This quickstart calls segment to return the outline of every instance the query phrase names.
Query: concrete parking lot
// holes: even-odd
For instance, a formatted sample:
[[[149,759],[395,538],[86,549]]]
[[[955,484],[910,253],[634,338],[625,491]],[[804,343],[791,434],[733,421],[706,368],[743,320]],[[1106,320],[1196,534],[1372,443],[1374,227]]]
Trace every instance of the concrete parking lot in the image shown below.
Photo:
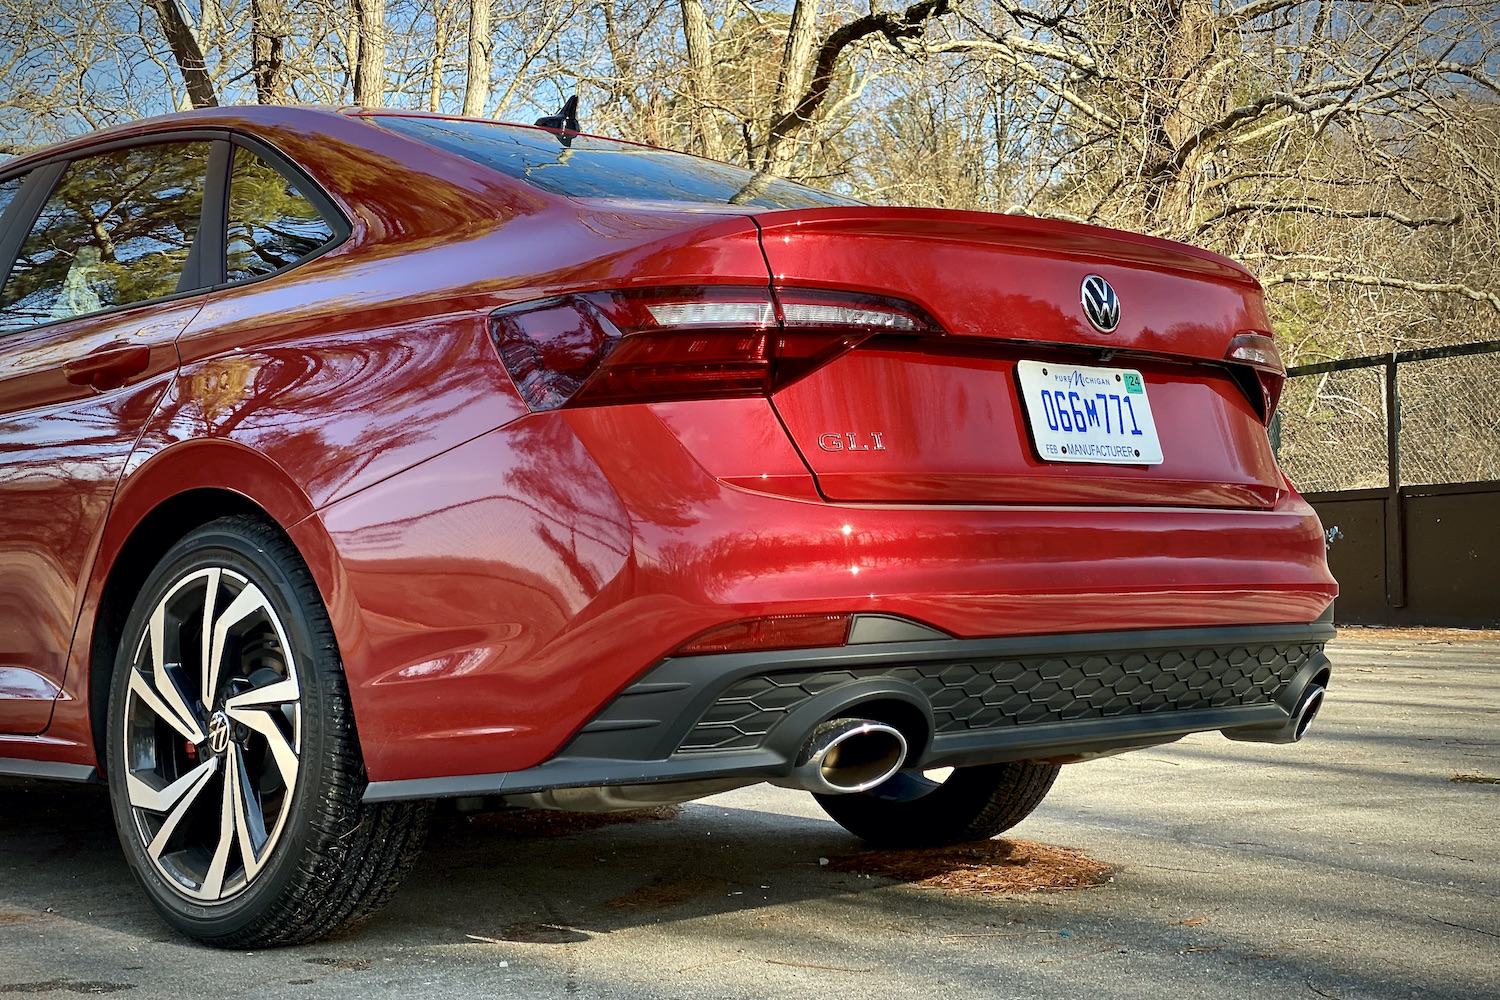
[[[0,997],[120,992],[133,998],[328,997],[775,997],[1318,998],[1500,998],[1500,783],[1500,710],[1500,635],[1356,631],[1334,644],[1335,681],[1325,711],[1307,739],[1291,748],[1231,743],[1216,734],[1066,769],[1045,805],[1007,837],[1079,848],[1115,869],[1109,882],[1087,889],[1002,895],[957,894],[838,869],[861,848],[801,793],[760,786],[689,805],[675,819],[613,824],[560,836],[534,836],[513,824],[455,818],[439,821],[418,871],[387,910],[353,934],[314,946],[254,954],[211,951],[178,937],[154,916],[124,866],[101,791],[17,782],[0,784]]]

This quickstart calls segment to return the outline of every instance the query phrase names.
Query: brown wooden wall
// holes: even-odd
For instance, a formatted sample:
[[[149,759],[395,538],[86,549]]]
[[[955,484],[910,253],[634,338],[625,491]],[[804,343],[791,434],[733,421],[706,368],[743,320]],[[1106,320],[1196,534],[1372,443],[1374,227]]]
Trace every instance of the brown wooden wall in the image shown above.
[[[1342,590],[1334,610],[1337,623],[1478,628],[1500,628],[1500,482],[1401,487],[1398,516],[1393,517],[1391,494],[1381,489],[1307,494],[1324,524],[1330,567]]]

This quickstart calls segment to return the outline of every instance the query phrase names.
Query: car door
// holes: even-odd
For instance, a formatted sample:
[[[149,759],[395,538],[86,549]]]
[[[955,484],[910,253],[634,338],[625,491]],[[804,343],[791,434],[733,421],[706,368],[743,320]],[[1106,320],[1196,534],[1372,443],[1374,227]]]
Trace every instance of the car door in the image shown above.
[[[0,733],[36,734],[46,729],[62,681],[81,599],[103,524],[127,457],[178,365],[174,340],[202,306],[204,241],[203,211],[207,179],[224,174],[228,144],[194,136],[76,154],[70,162],[42,165],[14,192],[0,235],[0,554]]]

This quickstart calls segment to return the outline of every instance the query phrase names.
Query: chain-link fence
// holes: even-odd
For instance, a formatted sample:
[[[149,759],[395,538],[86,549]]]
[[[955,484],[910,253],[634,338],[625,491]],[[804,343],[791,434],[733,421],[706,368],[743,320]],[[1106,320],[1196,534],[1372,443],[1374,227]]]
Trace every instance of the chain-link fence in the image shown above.
[[[1291,368],[1272,435],[1280,464],[1294,484],[1304,493],[1500,480],[1500,341],[1369,357]]]

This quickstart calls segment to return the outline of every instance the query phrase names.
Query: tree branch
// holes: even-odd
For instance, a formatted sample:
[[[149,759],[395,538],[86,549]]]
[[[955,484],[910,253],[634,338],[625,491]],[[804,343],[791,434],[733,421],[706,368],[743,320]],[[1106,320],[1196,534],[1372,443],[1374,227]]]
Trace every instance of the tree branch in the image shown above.
[[[1154,175],[1161,176],[1182,168],[1194,151],[1245,122],[1258,117],[1273,109],[1284,108],[1300,114],[1310,114],[1339,102],[1338,97],[1328,96],[1320,97],[1310,102],[1302,99],[1291,93],[1273,92],[1250,104],[1233,109],[1217,121],[1206,125],[1183,141],[1171,158],[1159,164],[1150,172]]]
[[[1453,294],[1477,301],[1487,302],[1500,314],[1500,296],[1493,292],[1476,289],[1463,284],[1447,283],[1421,282],[1383,276],[1332,271],[1299,271],[1263,276],[1260,280],[1263,287],[1269,288],[1280,284],[1297,283],[1344,283],[1375,287],[1385,287],[1426,293]]]
[[[1377,208],[1359,209],[1341,209],[1312,202],[1291,202],[1252,201],[1231,204],[1198,225],[1195,232],[1201,233],[1215,224],[1237,214],[1253,212],[1313,214],[1324,218],[1350,220],[1371,219],[1385,219],[1413,229],[1431,226],[1453,226],[1462,221],[1462,213],[1456,211],[1449,217],[1410,217],[1394,210]]]
[[[877,12],[858,18],[839,27],[825,39],[816,56],[812,78],[806,90],[791,111],[776,118],[771,125],[762,159],[765,164],[772,162],[775,147],[789,136],[809,123],[828,95],[839,57],[847,47],[870,35],[881,34],[895,46],[903,40],[920,37],[925,31],[929,19],[942,16],[950,11],[951,0],[920,0],[901,12]]]
[[[187,24],[175,0],[149,0],[150,5],[155,12],[166,40],[184,80],[190,103],[196,108],[217,106],[218,102],[212,81],[207,73],[205,60],[196,38]]]

